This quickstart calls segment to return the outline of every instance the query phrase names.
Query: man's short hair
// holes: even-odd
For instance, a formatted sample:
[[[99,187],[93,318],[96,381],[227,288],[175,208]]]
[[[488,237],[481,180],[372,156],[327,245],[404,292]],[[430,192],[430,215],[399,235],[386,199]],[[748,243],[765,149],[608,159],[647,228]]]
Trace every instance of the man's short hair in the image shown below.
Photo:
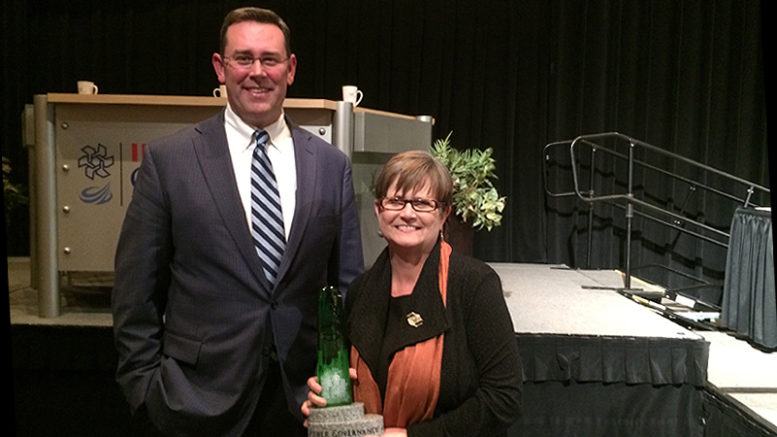
[[[225,55],[224,51],[227,43],[227,30],[231,25],[242,22],[249,21],[272,24],[280,28],[284,36],[286,53],[287,57],[291,55],[291,33],[289,27],[281,17],[272,10],[254,7],[245,7],[231,10],[225,17],[220,32],[220,54]]]

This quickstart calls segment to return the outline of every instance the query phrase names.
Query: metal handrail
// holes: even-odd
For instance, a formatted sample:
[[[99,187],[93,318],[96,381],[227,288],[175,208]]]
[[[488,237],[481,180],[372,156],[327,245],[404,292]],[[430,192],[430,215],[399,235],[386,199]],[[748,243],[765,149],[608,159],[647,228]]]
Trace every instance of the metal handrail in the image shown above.
[[[746,207],[759,207],[751,200],[756,192],[770,193],[769,188],[649,144],[618,132],[605,132],[578,136],[572,140],[558,141],[549,143],[543,148],[544,165],[544,188],[547,196],[556,198],[575,196],[589,205],[588,218],[588,262],[590,267],[590,256],[594,205],[600,202],[624,208],[626,221],[626,247],[625,287],[630,290],[631,278],[631,232],[632,218],[636,215],[670,227],[679,231],[715,244],[727,248],[730,234],[693,219],[650,203],[635,197],[633,189],[635,166],[646,169],[688,184],[691,192],[702,190],[717,195]],[[670,159],[690,165],[704,172],[714,174],[723,178],[734,186],[741,187],[743,194],[739,195],[670,171],[644,161],[635,158],[635,149],[643,149]],[[597,194],[594,188],[597,158],[599,152],[625,160],[628,166],[627,173],[627,187],[625,193],[607,194]],[[573,183],[572,191],[554,192],[548,186],[548,163],[550,159],[550,149],[568,145]],[[590,159],[589,188],[587,192],[580,188],[580,177],[578,169],[582,165],[577,153],[583,145],[590,147]],[[628,153],[623,153],[601,144],[602,140],[617,141],[628,144]],[[680,224],[696,227],[701,231],[687,229]],[[646,209],[648,213],[635,210],[635,207]],[[707,232],[713,234],[716,238],[703,234]],[[665,220],[666,216],[674,221]]]

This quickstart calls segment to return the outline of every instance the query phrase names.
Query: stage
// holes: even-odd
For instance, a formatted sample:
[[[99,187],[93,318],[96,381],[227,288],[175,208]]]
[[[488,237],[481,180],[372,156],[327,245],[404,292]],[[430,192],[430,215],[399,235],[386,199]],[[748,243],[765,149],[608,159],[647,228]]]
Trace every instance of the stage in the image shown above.
[[[523,418],[511,428],[510,435],[555,436],[777,436],[777,353],[765,353],[724,332],[691,329],[616,291],[624,285],[623,275],[617,270],[574,270],[561,265],[490,263],[502,279],[506,302],[511,314],[525,370]],[[61,435],[102,435],[118,426],[142,434],[132,423],[112,376],[115,359],[111,337],[111,317],[108,306],[110,289],[96,279],[93,287],[82,279],[62,288],[62,315],[51,319],[37,316],[36,294],[29,284],[29,261],[25,258],[8,258],[17,428],[22,435],[43,435],[55,425]],[[632,287],[655,287],[632,278]]]

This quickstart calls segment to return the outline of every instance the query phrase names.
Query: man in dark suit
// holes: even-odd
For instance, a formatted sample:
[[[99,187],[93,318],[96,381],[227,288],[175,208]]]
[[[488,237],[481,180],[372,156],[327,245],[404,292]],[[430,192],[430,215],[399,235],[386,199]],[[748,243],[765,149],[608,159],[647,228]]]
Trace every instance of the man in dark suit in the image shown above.
[[[283,104],[287,87],[293,83],[297,59],[290,49],[288,26],[272,11],[255,8],[242,8],[228,13],[221,29],[221,50],[211,58],[218,79],[227,86],[228,104],[223,112],[188,129],[148,144],[123,225],[116,255],[115,285],[112,296],[115,341],[119,356],[117,379],[133,411],[141,410],[165,435],[227,436],[252,435],[305,435],[299,408],[307,393],[306,378],[315,373],[317,342],[316,326],[317,294],[324,285],[337,283],[342,291],[362,269],[362,251],[350,166],[347,157],[331,145],[299,127],[283,115]],[[280,207],[278,244],[271,250],[261,241],[270,217],[254,218],[271,210],[269,202],[252,190],[267,178],[276,188]],[[270,175],[255,176],[254,152],[266,152]],[[278,265],[272,262],[276,248]]]

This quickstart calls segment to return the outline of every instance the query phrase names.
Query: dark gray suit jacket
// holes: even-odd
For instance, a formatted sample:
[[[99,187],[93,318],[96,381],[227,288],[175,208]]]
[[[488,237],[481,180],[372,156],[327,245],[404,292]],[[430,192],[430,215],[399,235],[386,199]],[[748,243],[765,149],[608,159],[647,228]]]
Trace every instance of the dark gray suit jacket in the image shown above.
[[[145,406],[152,421],[169,435],[239,435],[248,423],[261,391],[271,343],[276,347],[289,409],[302,420],[299,408],[307,393],[306,379],[315,374],[317,342],[316,317],[318,291],[327,284],[338,284],[342,291],[363,268],[362,249],[350,167],[347,157],[333,146],[289,122],[294,143],[297,177],[296,208],[276,287],[270,289],[254,247],[236,185],[224,127],[224,110],[218,115],[147,146],[121,232],[116,254],[115,283],[112,298],[115,343],[119,354],[117,380],[133,411]]]

